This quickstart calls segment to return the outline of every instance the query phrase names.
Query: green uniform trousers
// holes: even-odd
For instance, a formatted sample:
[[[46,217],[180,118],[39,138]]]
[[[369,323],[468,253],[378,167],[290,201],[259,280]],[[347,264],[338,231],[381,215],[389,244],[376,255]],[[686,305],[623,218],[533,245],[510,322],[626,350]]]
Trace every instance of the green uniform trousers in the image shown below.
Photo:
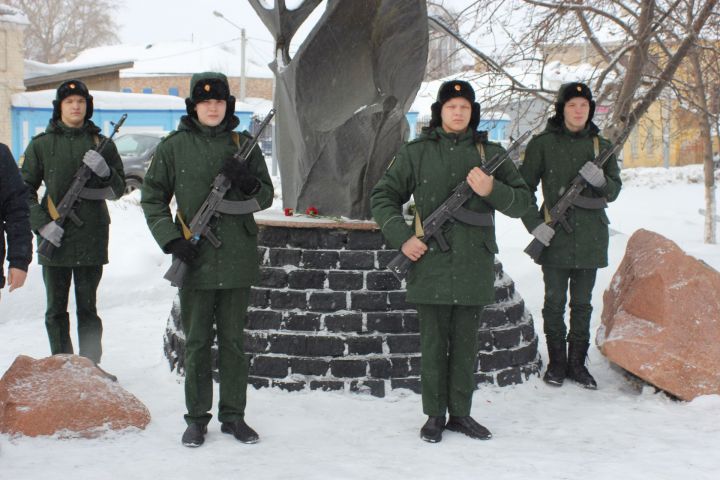
[[[465,416],[470,415],[473,393],[476,387],[474,375],[477,357],[477,344],[479,321],[483,306],[431,305],[418,303],[417,308],[420,323],[421,345],[421,377],[423,412],[429,416],[444,416],[447,412],[454,416]]]
[[[590,322],[592,310],[591,299],[596,277],[597,269],[593,268],[582,269],[568,268],[559,268],[542,266],[545,288],[544,306],[542,311],[544,323],[544,333],[549,341],[565,341],[567,333],[567,342],[590,342]],[[568,283],[570,292],[570,331],[568,335],[564,319],[565,307],[567,299]]]
[[[100,363],[102,352],[101,340],[103,328],[101,318],[97,315],[96,302],[96,292],[103,273],[103,265],[68,267],[42,266],[44,284],[46,288],[47,306],[45,318],[45,323],[52,354],[74,353],[69,328],[69,315],[67,311],[71,280],[74,280],[76,307],[79,354],[90,359],[96,363]]]
[[[213,386],[211,349],[215,333],[214,324],[217,331],[219,382],[220,398],[218,408],[218,418],[222,423],[243,419],[246,403],[246,394],[249,365],[244,353],[243,334],[249,300],[250,287],[246,288],[207,290],[185,288],[179,290],[183,330],[185,334],[185,398],[187,410],[185,417],[187,424],[196,423],[207,424],[212,417],[209,412],[212,407]]]

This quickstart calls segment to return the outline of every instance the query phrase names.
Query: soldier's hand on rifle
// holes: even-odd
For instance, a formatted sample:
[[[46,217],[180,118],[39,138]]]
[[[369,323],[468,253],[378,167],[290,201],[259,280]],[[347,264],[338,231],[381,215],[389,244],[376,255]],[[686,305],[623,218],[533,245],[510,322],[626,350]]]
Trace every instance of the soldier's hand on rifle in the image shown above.
[[[486,197],[492,192],[493,186],[493,181],[494,177],[486,175],[479,167],[475,167],[468,173],[467,182],[476,194],[482,197]]]
[[[104,179],[110,176],[111,172],[105,160],[101,154],[94,150],[88,150],[85,154],[82,160],[84,164],[88,166],[93,172],[97,176]]]
[[[424,255],[427,250],[427,245],[414,235],[404,243],[401,248],[402,253],[413,261],[417,261]]]
[[[56,247],[60,247],[62,238],[65,230],[54,221],[51,221],[39,229],[38,232],[41,236],[52,244]]]
[[[545,223],[542,223],[535,227],[531,233],[533,236],[545,246],[549,246],[550,243],[555,234],[555,230],[551,227]]]
[[[599,188],[605,186],[607,182],[605,178],[603,170],[601,169],[590,160],[583,165],[579,171],[579,173],[588,183],[594,187]]]
[[[199,253],[199,247],[190,241],[183,238],[178,238],[169,242],[166,246],[166,251],[177,257],[183,262],[189,264],[196,259]]]
[[[259,191],[261,186],[259,181],[249,170],[245,163],[241,162],[231,156],[224,161],[220,171],[222,173],[238,188],[247,195],[254,195]]]

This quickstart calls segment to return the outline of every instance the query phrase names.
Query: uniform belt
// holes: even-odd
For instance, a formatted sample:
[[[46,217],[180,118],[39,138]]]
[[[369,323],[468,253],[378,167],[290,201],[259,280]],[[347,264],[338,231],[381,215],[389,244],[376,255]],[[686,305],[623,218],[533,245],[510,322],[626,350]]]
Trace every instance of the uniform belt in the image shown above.
[[[580,195],[573,200],[572,205],[585,209],[602,209],[607,208],[607,202],[605,198],[601,197],[587,197]]]
[[[481,213],[473,211],[463,207],[460,207],[451,215],[457,220],[468,225],[485,227],[494,225],[494,216],[489,213]]]
[[[79,197],[86,200],[111,200],[117,198],[112,188],[108,186],[103,188],[92,188],[84,187],[80,192]]]
[[[232,215],[238,215],[256,212],[261,210],[261,209],[256,199],[253,198],[249,200],[237,201],[223,200],[218,204],[217,212]]]

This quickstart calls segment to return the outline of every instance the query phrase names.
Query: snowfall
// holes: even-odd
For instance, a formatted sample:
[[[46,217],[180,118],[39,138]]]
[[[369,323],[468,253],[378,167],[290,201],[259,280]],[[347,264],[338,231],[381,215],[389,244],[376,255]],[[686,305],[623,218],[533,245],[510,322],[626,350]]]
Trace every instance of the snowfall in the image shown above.
[[[31,438],[0,435],[0,478],[145,479],[280,479],[436,479],[720,479],[720,394],[700,397],[691,402],[678,402],[648,385],[638,387],[611,365],[593,345],[589,355],[589,368],[599,383],[598,391],[589,391],[569,383],[560,388],[547,387],[538,376],[511,387],[481,386],[474,395],[472,415],[495,434],[491,441],[479,441],[448,431],[440,444],[427,444],[418,437],[423,420],[420,396],[405,390],[393,391],[383,399],[354,393],[307,391],[291,393],[276,389],[249,389],[246,419],[260,434],[260,443],[245,445],[222,433],[213,419],[204,446],[191,450],[179,444],[184,425],[183,379],[170,370],[162,350],[164,329],[176,291],[162,277],[171,260],[162,253],[147,231],[137,192],[111,204],[110,264],[106,266],[97,301],[104,326],[102,367],[118,376],[120,384],[148,406],[153,419],[146,429],[109,432],[98,439]],[[608,268],[600,270],[593,296],[592,337],[600,322],[603,293],[623,257],[628,239],[639,228],[655,231],[677,242],[684,250],[720,271],[720,246],[703,244],[704,192],[701,166],[623,170],[624,187],[618,200],[609,206],[612,231]],[[40,358],[50,355],[44,325],[44,291],[39,266],[32,264],[26,286],[11,293],[4,289],[0,303],[0,373],[5,371],[19,354]],[[501,260],[535,320],[535,327],[540,333],[543,287],[540,269],[522,251],[531,238],[519,221],[498,215],[497,232]],[[282,215],[279,198],[267,216]],[[540,334],[543,363],[547,362],[544,340]]]

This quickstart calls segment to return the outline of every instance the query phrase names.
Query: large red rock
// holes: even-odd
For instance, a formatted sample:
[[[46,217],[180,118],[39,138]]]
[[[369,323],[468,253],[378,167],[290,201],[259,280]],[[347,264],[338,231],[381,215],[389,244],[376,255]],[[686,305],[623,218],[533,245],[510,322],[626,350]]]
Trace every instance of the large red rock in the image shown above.
[[[628,242],[626,252],[609,288],[605,291],[601,325],[596,336],[598,345],[608,359],[651,384],[684,400],[691,400],[699,395],[720,394],[720,273],[703,262],[684,253],[675,243],[656,233],[642,229],[635,232]]]
[[[138,399],[124,389],[86,358],[74,355],[57,355],[38,360],[22,355],[17,357],[0,381],[0,432],[31,436],[59,434],[64,437],[68,436],[95,437],[109,429],[116,430],[132,427],[143,429],[150,421],[149,411]]]

